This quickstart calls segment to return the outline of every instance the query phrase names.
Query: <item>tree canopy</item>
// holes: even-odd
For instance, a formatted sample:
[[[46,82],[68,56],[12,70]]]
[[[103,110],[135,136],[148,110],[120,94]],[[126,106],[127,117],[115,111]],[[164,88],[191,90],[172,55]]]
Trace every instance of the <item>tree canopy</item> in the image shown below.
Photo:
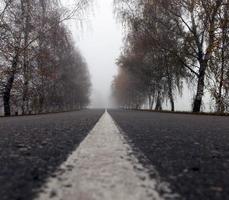
[[[5,115],[17,114],[20,113],[24,114],[66,110],[83,108],[89,104],[90,86],[90,77],[88,72],[87,65],[79,50],[75,46],[70,32],[63,22],[80,13],[84,9],[88,2],[84,0],[76,2],[74,9],[70,11],[62,7],[58,0],[1,0],[0,21],[0,93],[3,97]]]
[[[149,0],[145,1],[139,0],[135,1],[127,0],[115,0],[115,10],[118,18],[123,24],[126,30],[125,45],[118,62],[119,68],[126,69],[120,71],[114,81],[113,88],[118,89],[117,82],[122,73],[126,73],[130,76],[137,77],[145,83],[141,94],[145,95],[145,99],[149,99],[150,109],[155,104],[155,110],[161,110],[164,101],[169,100],[171,104],[171,110],[175,110],[174,99],[177,95],[182,95],[183,81],[191,81],[196,88],[196,94],[193,101],[193,112],[200,112],[203,101],[203,97],[206,91],[210,92],[215,102],[215,110],[218,112],[227,112],[229,107],[228,86],[228,75],[229,71],[228,58],[228,41],[229,19],[228,21],[229,4],[228,0],[207,1],[201,0],[181,0]],[[144,91],[146,87],[148,92]],[[135,90],[135,87],[130,88]]]

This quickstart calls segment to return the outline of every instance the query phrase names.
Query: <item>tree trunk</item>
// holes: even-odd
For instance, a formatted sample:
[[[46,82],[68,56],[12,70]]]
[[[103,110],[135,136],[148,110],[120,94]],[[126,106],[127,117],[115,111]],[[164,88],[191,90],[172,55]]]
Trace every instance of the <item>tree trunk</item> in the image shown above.
[[[11,114],[10,102],[11,92],[13,85],[15,77],[16,69],[17,71],[18,58],[19,58],[18,54],[16,54],[12,62],[12,67],[10,68],[12,68],[7,80],[3,94],[4,110],[5,117],[6,116],[10,116]]]
[[[156,105],[155,110],[158,111],[162,111],[162,107],[161,96],[161,92],[159,91],[158,93]]]
[[[148,95],[149,106],[149,110],[153,110],[154,100],[155,98],[153,94],[152,96],[152,93]]]
[[[172,78],[170,73],[169,72],[168,70],[168,85],[169,89],[168,87],[168,93],[170,101],[171,107],[171,111],[174,112],[175,110],[175,106],[173,94],[172,82]]]
[[[153,100],[150,106],[150,110],[153,110],[154,102],[154,100]]]
[[[22,113],[23,115],[27,113],[29,109],[28,102],[29,101],[28,99],[29,75],[29,69],[28,53],[28,49],[26,49],[24,50],[23,59],[23,71],[24,81],[22,99]],[[22,6],[22,11],[24,19],[24,31],[23,29],[24,35],[24,47],[26,48],[28,44],[29,36],[29,32],[30,32],[29,28],[30,24],[30,0],[28,0],[23,3],[23,1],[21,2]]]
[[[224,9],[224,22],[222,28],[222,39],[221,56],[221,64],[220,73],[219,88],[219,92],[217,96],[216,102],[217,106],[217,112],[222,113],[226,112],[225,111],[225,108],[223,100],[223,87],[224,75],[226,60],[226,50],[228,41],[227,33],[228,35],[228,4],[226,5]],[[228,3],[228,1],[226,2]]]
[[[169,91],[169,96],[171,107],[171,111],[174,112],[175,110],[175,105],[173,96],[172,91]]]
[[[148,96],[148,104],[149,102],[148,106],[149,104],[149,110],[151,108],[151,104],[152,100],[151,95],[150,93]]]
[[[43,94],[40,94],[39,97],[39,111],[37,112],[42,113],[44,110],[44,98]],[[42,89],[42,91],[43,91],[43,90]]]
[[[222,58],[221,63],[220,75],[219,86],[219,92],[217,96],[217,112],[219,113],[223,113],[225,112],[225,108],[224,106],[222,94],[223,88],[224,74],[225,62],[224,45],[225,45],[223,41],[223,46],[221,54],[221,60]]]
[[[44,69],[45,63],[43,53],[44,55],[45,43],[44,45],[45,40],[45,36],[43,30],[40,30],[39,35],[39,50],[38,63],[38,67],[41,73],[41,84],[39,94],[39,113],[42,113],[44,111],[45,95],[45,80]],[[41,8],[42,8],[42,14],[41,18],[42,22],[42,27],[43,29],[45,25],[46,11],[46,1],[44,0],[39,0]]]
[[[193,112],[200,112],[202,103],[203,95],[204,95],[205,79],[205,75],[208,62],[209,61],[205,60],[200,62],[200,67],[198,79],[197,90],[196,96],[194,100]]]
[[[29,109],[28,106],[29,108],[28,97],[28,82],[26,79],[23,86],[23,93],[22,102],[23,100],[22,105],[22,113],[23,115],[27,113]]]

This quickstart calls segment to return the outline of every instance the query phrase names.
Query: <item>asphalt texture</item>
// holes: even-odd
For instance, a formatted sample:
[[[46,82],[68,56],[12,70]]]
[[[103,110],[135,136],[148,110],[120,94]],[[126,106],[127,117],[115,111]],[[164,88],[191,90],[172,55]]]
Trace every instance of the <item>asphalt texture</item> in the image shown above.
[[[131,111],[109,110],[110,114],[122,130],[124,135],[138,156],[140,161],[145,167],[154,166],[162,180],[169,183],[173,193],[181,194],[179,199],[196,200],[224,200],[229,199],[229,117],[209,116],[181,114],[151,113],[152,112]]]
[[[76,149],[77,147],[87,135],[99,119],[104,112],[104,110],[84,110],[84,111],[34,116],[6,118],[0,118],[0,200],[30,200],[37,195],[36,194],[46,179],[48,177],[66,160],[70,153]]]

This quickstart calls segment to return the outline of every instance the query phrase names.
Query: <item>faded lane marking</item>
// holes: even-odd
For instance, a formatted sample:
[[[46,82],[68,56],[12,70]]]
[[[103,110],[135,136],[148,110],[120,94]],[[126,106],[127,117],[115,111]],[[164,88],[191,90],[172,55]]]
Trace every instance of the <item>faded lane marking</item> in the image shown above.
[[[158,200],[163,199],[155,189],[156,185],[156,181],[150,179],[148,174],[133,156],[129,156],[130,147],[126,143],[110,115],[106,111],[105,113],[90,133],[77,149],[59,169],[55,177],[49,179],[43,190],[43,192],[39,194],[38,200],[46,200],[50,199],[57,200],[144,200],[153,199]],[[141,169],[141,173],[137,173],[135,168]]]

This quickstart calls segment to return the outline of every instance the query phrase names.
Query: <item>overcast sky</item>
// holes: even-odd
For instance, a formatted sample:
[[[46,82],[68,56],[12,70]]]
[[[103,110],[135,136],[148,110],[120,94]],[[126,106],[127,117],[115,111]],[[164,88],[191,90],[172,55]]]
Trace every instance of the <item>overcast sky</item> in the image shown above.
[[[113,77],[117,72],[117,68],[115,64],[116,60],[120,53],[120,49],[122,45],[122,34],[121,27],[117,24],[113,14],[113,0],[98,0],[94,2],[93,7],[93,11],[89,8],[89,15],[85,16],[86,19],[83,23],[83,28],[79,30],[76,25],[76,22],[72,22],[69,26],[72,32],[77,45],[81,51],[82,54],[85,58],[88,65],[91,76],[92,88],[91,107],[108,107],[110,104],[110,94],[111,84]],[[69,4],[69,1],[65,0],[68,4]]]

